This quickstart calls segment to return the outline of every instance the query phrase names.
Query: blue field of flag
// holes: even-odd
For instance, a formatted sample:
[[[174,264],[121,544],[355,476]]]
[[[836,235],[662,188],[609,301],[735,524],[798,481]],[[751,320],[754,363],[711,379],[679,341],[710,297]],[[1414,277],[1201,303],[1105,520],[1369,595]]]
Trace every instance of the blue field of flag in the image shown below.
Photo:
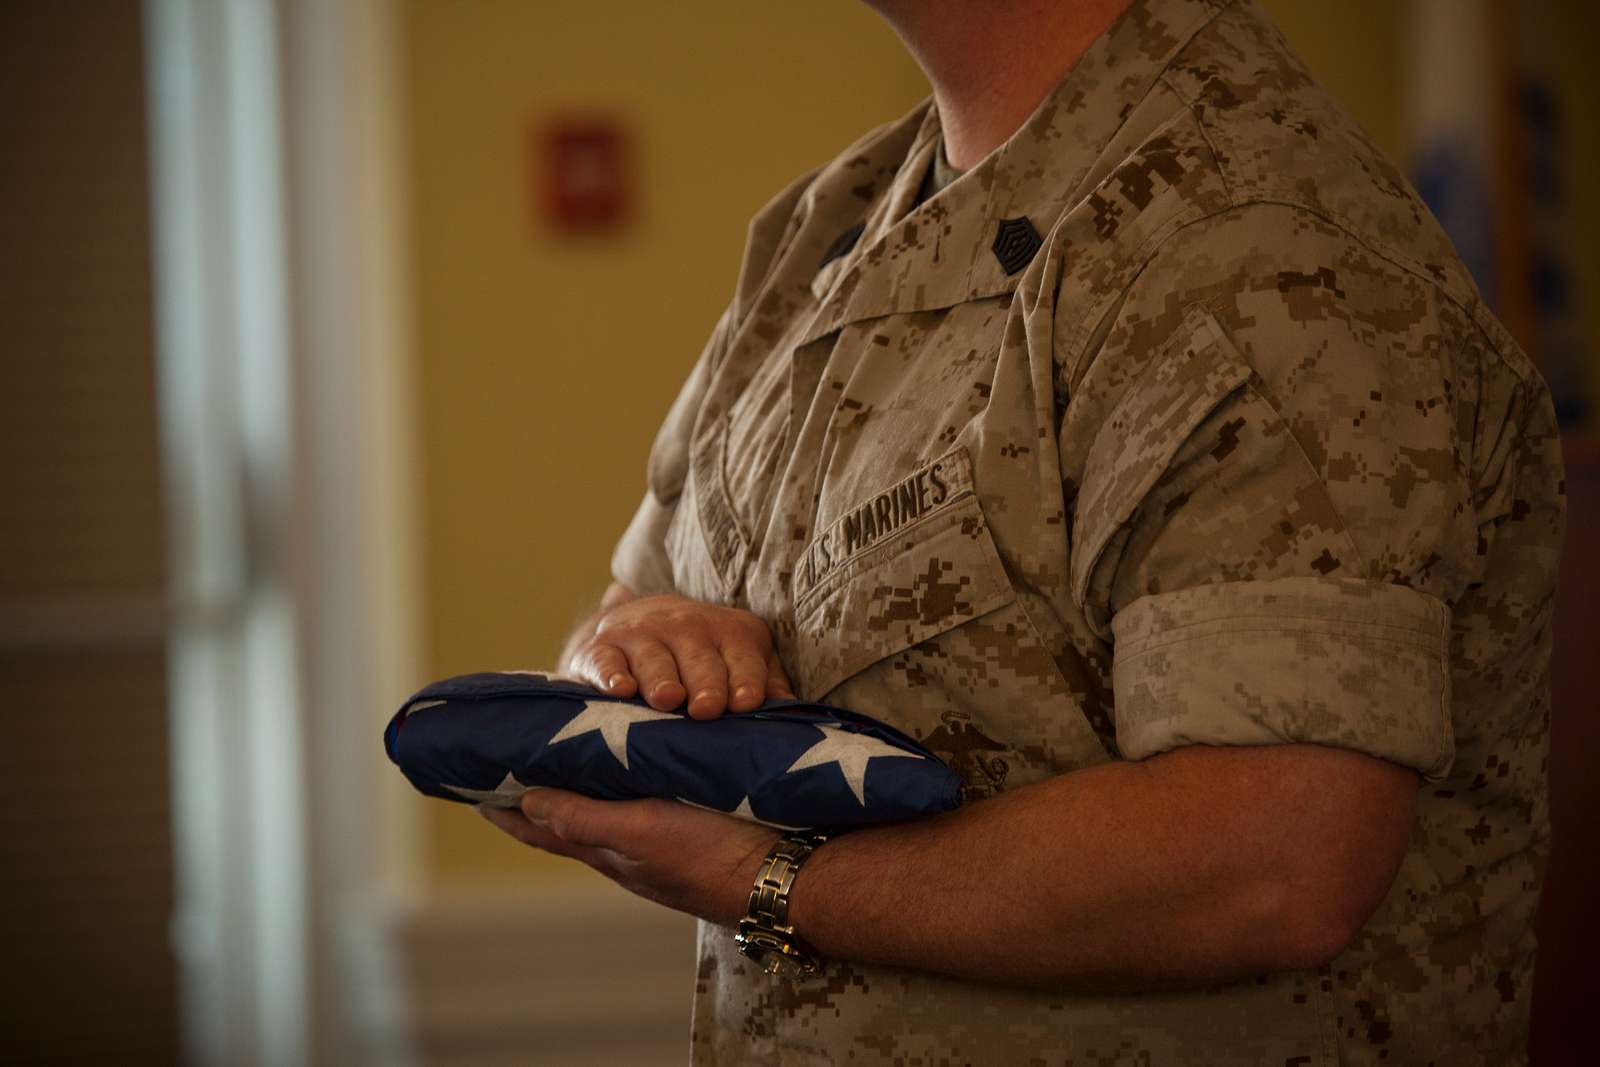
[[[601,799],[670,798],[781,828],[844,828],[924,816],[954,809],[961,801],[961,780],[952,770],[906,735],[880,722],[834,707],[795,701],[772,701],[751,712],[727,713],[714,720],[692,720],[683,711],[659,712],[641,700],[606,697],[586,686],[530,673],[474,673],[434,683],[414,695],[391,720],[384,734],[388,755],[422,794],[452,800],[512,808],[530,785],[563,788]]]

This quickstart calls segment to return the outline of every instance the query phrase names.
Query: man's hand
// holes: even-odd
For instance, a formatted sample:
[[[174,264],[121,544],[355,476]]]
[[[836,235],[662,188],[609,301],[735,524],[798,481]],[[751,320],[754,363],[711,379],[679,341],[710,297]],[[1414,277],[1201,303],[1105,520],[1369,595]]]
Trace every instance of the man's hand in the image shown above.
[[[768,627],[760,618],[744,610],[715,606],[674,595],[639,597],[614,583],[601,602],[601,611],[567,649],[562,669],[611,695],[627,697],[639,694],[656,710],[672,710],[687,702],[691,717],[712,719],[727,711],[751,711],[767,699],[793,699],[791,685],[777,657]]]
[[[767,852],[781,835],[774,829],[670,800],[603,801],[560,790],[540,788],[523,795],[520,811],[482,807],[478,809],[493,825],[525,844],[583,862],[639,896],[714,923],[732,927],[744,916],[753,884]]]

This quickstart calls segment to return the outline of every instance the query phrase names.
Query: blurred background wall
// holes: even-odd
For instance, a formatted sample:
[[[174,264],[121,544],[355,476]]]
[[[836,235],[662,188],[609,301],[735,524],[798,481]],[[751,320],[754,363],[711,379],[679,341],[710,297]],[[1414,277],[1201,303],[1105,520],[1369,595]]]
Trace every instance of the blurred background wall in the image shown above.
[[[175,882],[168,751],[169,721],[162,605],[166,579],[148,194],[142,23],[137,4],[96,11],[70,5],[39,6],[23,26],[15,8],[0,7],[0,256],[1,490],[7,503],[0,524],[0,688],[5,741],[0,750],[0,944],[5,946],[0,1057],[88,1058],[114,1047],[140,1062],[168,1062],[179,1054],[178,969],[169,948]],[[105,1007],[84,1014],[77,996],[86,983]]]
[[[516,846],[466,810],[414,797],[381,761],[377,730],[390,710],[422,681],[463,671],[552,665],[567,629],[605,586],[610,546],[635,507],[654,430],[730,295],[749,216],[779,189],[927,94],[922,76],[887,28],[856,0],[782,4],[727,0],[13,0],[0,6],[0,74],[11,102],[0,122],[0,341],[11,518],[0,525],[0,664],[14,741],[0,769],[9,820],[3,879],[12,1004],[28,1004],[33,1020],[6,1027],[0,1059],[70,1060],[115,1046],[121,1062],[170,1062],[180,1043],[198,1063],[681,1063],[692,979],[692,923],[631,899],[581,868]],[[1476,17],[1490,20],[1504,61],[1536,71],[1548,98],[1499,107],[1482,125],[1510,131],[1515,190],[1480,213],[1515,223],[1505,314],[1574,402],[1568,443],[1575,537],[1598,528],[1593,401],[1600,332],[1600,99],[1593,3],[1488,0],[1262,0],[1311,69],[1397,160],[1425,148],[1416,84],[1433,46]],[[1568,553],[1558,666],[1569,703],[1558,704],[1552,781],[1579,799],[1593,754],[1595,572],[1582,551]],[[624,183],[615,225],[573,229],[551,219],[547,181],[553,130],[615,134]],[[1593,885],[1596,804],[1559,807],[1552,873],[1569,886]],[[1588,964],[1588,896],[1547,894],[1546,957],[1575,974]],[[1505,75],[1481,67],[1443,85],[1448,99]],[[1539,996],[1571,1015],[1581,984]],[[1529,183],[1523,162],[1538,152],[1548,180]]]

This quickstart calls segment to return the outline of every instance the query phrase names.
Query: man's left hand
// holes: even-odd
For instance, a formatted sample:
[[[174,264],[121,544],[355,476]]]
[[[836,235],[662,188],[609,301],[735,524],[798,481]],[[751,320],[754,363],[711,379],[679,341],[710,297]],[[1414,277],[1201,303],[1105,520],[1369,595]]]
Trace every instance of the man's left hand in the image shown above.
[[[582,862],[641,897],[731,928],[745,915],[750,892],[767,852],[782,834],[772,828],[671,800],[602,801],[563,790],[536,788],[523,795],[520,810],[479,807],[480,813],[498,828],[527,845]]]

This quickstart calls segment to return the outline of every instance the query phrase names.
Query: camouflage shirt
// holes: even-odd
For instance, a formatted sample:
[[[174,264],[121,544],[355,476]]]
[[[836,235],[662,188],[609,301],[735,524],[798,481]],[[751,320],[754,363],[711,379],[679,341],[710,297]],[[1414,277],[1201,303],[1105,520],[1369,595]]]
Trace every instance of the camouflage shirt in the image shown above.
[[[1009,989],[839,960],[820,982],[791,986],[762,975],[738,954],[728,931],[701,924],[693,1032],[696,1064],[1512,1064],[1523,1061],[1535,943],[1531,927],[1549,835],[1545,791],[1551,603],[1563,509],[1558,441],[1547,387],[1484,305],[1441,231],[1396,169],[1309,76],[1262,13],[1248,3],[1140,0],[1088,52],[1010,140],[926,201],[917,196],[942,133],[931,103],[868,136],[778,196],[753,221],[736,295],[656,439],[644,501],[613,557],[615,578],[639,592],[668,591],[750,609],[768,622],[800,691],[882,718],[918,736],[962,774],[970,801],[1110,760],[1138,760],[1179,746],[1308,742],[1355,749],[1416,769],[1421,784],[1410,844],[1391,890],[1353,942],[1331,964],[1194,991],[1115,996]]]

